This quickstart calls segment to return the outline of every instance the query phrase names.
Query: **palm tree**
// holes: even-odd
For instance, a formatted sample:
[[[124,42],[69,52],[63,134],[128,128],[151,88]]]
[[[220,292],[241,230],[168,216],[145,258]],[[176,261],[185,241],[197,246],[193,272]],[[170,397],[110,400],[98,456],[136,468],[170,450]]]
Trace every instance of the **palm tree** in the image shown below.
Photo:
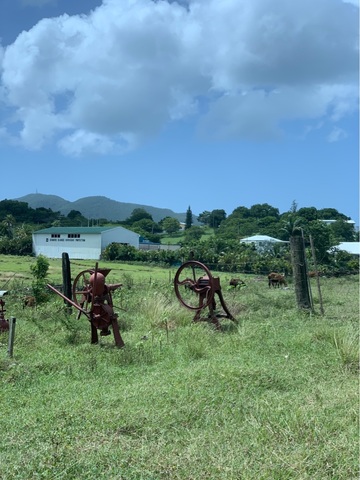
[[[287,236],[287,240],[288,239],[297,232],[298,233],[303,230],[302,229],[302,219],[298,217],[293,213],[289,213],[289,214],[286,218],[286,220],[282,222],[283,227],[280,230],[285,232]]]
[[[13,228],[15,225],[16,221],[13,215],[10,214],[9,213],[1,223],[4,228],[5,228],[6,234],[8,238],[13,238]]]

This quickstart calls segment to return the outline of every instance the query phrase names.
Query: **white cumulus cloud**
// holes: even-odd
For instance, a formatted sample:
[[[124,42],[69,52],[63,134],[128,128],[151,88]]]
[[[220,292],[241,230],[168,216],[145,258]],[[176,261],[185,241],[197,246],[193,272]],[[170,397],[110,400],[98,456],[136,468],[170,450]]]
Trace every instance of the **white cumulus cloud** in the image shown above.
[[[197,0],[183,2],[141,0],[103,0],[102,5],[86,16],[63,16],[42,20],[22,34],[0,54],[1,70],[0,101],[7,113],[4,128],[27,148],[37,149],[54,140],[66,154],[77,155],[91,151],[101,154],[126,151],[159,132],[169,122],[196,115],[201,135],[218,138],[253,139],[275,138],[283,134],[282,127],[287,120],[300,119],[317,122],[327,117],[334,122],[355,111],[357,102],[358,44],[357,8],[341,0]]]

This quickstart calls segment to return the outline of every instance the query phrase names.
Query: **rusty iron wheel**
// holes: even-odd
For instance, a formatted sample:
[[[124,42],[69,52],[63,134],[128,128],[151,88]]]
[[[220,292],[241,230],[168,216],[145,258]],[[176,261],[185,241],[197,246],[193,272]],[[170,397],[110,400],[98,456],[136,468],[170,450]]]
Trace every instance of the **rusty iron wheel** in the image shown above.
[[[198,261],[193,261],[191,260],[180,266],[175,275],[174,282],[174,287],[176,295],[182,305],[191,310],[195,310],[199,311],[210,305],[214,297],[214,291],[213,278],[207,266]],[[200,305],[199,298],[202,298],[202,302]]]
[[[88,313],[90,313],[92,300],[90,278],[94,271],[95,270],[84,270],[77,275],[73,283],[72,294],[73,292],[73,301],[84,310]],[[81,313],[80,311],[78,317]]]

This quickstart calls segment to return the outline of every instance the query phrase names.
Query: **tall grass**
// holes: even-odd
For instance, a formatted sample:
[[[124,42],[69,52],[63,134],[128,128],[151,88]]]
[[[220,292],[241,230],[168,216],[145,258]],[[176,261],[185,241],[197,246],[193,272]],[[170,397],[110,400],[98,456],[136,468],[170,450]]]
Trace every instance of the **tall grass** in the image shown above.
[[[6,298],[7,314],[17,317],[14,358],[6,356],[7,335],[0,336],[0,369],[2,409],[0,420],[0,479],[124,479],[128,480],[209,479],[250,480],[325,479],[350,480],[358,478],[358,350],[358,278],[321,279],[325,314],[321,316],[314,288],[315,312],[309,316],[297,311],[294,290],[269,289],[265,280],[246,277],[247,288],[235,291],[227,288],[228,280],[224,274],[221,279],[225,301],[238,323],[224,318],[220,333],[206,322],[192,323],[194,313],[181,306],[175,296],[167,271],[155,278],[152,272],[127,279],[122,289],[113,293],[125,349],[116,348],[112,337],[100,337],[99,345],[90,345],[90,326],[84,315],[77,321],[74,314],[66,315],[61,298],[53,296],[48,304],[32,309],[23,309],[14,291]]]
[[[359,332],[353,328],[349,328],[348,331],[338,333],[337,331],[334,335],[333,340],[337,353],[343,364],[345,368],[358,372],[359,370]]]

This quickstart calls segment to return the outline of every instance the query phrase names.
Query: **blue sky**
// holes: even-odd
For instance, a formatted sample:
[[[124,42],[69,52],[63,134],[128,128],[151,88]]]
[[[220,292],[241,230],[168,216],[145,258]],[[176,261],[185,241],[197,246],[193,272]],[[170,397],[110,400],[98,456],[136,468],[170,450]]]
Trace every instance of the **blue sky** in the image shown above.
[[[189,205],[194,214],[223,208],[229,216],[236,207],[267,203],[286,213],[295,201],[299,207],[334,208],[359,222],[358,22],[359,12],[357,0],[197,0],[168,1],[136,0],[0,0],[0,139],[1,175],[0,199],[15,199],[31,193],[53,194],[71,201],[87,196],[102,195],[114,200],[171,209],[175,212],[185,212]]]

